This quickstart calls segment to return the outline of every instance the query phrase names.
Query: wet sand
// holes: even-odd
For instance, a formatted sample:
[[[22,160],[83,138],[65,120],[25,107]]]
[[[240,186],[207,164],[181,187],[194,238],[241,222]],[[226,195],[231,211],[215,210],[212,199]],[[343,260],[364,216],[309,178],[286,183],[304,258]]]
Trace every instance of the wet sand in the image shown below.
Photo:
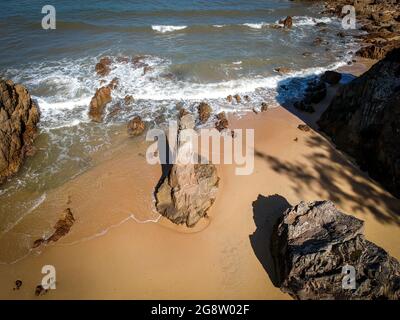
[[[209,216],[192,229],[174,225],[153,212],[152,192],[161,175],[161,167],[147,164],[144,156],[147,145],[142,138],[125,142],[97,166],[48,194],[44,208],[51,208],[52,212],[60,213],[69,206],[77,219],[70,233],[56,243],[35,250],[25,258],[13,264],[0,265],[0,299],[291,299],[274,286],[275,275],[269,251],[269,239],[274,223],[284,209],[301,201],[330,199],[342,210],[365,221],[365,234],[367,239],[381,246],[393,256],[400,260],[399,238],[400,234],[400,201],[385,191],[332,146],[328,140],[315,131],[303,132],[296,127],[304,121],[313,127],[314,116],[296,115],[281,106],[262,113],[249,113],[241,117],[229,115],[230,128],[255,128],[255,172],[248,176],[235,176],[235,165],[218,165],[218,173],[221,179],[217,199],[209,212]],[[40,297],[34,295],[35,288],[41,281],[42,265],[55,265],[57,273],[57,288]],[[336,91],[331,87],[327,98],[317,108],[316,115],[322,112]],[[12,290],[16,279],[23,280],[21,290]],[[99,232],[99,225],[105,227]]]

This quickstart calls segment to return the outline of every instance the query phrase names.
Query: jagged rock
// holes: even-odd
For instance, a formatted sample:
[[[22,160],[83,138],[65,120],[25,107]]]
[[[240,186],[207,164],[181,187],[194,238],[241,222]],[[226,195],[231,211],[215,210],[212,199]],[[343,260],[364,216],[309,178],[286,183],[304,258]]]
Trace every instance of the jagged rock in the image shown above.
[[[271,244],[271,251],[277,275],[277,281],[281,290],[288,293],[295,299],[390,299],[398,300],[400,296],[400,265],[397,260],[389,256],[386,251],[365,239],[363,233],[363,221],[339,211],[330,200],[306,203],[302,202],[286,211],[279,220],[273,232]],[[351,266],[355,271],[355,288],[349,287],[342,268]]]
[[[211,114],[212,110],[213,109],[209,106],[210,105],[204,102],[201,102],[198,107],[198,109],[199,119],[201,123],[206,123],[209,118]]]
[[[40,116],[38,108],[31,98],[26,88],[19,84],[15,84],[10,80],[0,80],[0,184],[4,182],[6,178],[18,172],[26,156],[33,154],[34,152],[33,142],[37,134],[37,126]]]
[[[110,58],[108,57],[104,57],[100,59],[100,61],[96,64],[95,69],[98,75],[103,77],[108,75],[110,72],[111,71],[110,66],[112,62]]]
[[[372,177],[380,182],[395,195],[400,196],[400,98],[400,49],[395,49],[363,75],[342,87],[327,109],[322,115],[318,123],[322,131],[330,136],[339,149],[343,150],[355,158],[361,168],[368,171]]]
[[[309,132],[311,130],[310,127],[304,124],[299,124],[297,128],[302,131],[307,132]]]
[[[75,219],[70,208],[67,208],[63,213],[59,220],[57,222],[54,227],[55,230],[53,234],[49,237],[44,239],[40,239],[36,240],[33,244],[33,248],[35,248],[43,244],[46,244],[50,242],[55,242],[57,241],[64,236],[69,233],[70,230],[75,221]]]
[[[235,94],[233,97],[236,101],[237,103],[241,103],[241,98],[239,94]]]
[[[129,121],[127,127],[128,135],[131,136],[136,136],[140,135],[144,132],[145,128],[145,124],[142,120],[140,116],[135,116],[134,118]]]
[[[392,50],[393,48],[397,48],[400,47],[400,41],[394,41],[393,43],[389,44],[379,44],[366,46],[360,49],[356,52],[356,55],[365,58],[374,59],[379,60],[384,58],[388,52]]]
[[[227,119],[226,116],[225,112],[220,112],[217,116],[217,122],[215,124],[215,128],[219,131],[221,132],[222,131],[225,129],[227,129],[229,124]]]
[[[321,80],[326,82],[332,85],[338,84],[341,79],[342,76],[341,73],[334,71],[327,71],[321,76]]]
[[[156,192],[156,205],[158,212],[176,224],[185,224],[189,227],[193,227],[202,217],[206,216],[208,210],[214,202],[216,198],[218,187],[218,180],[216,168],[213,164],[174,164],[171,169],[169,174],[162,183]]]
[[[98,122],[102,122],[105,108],[108,103],[111,102],[111,89],[108,85],[104,87],[100,87],[102,88],[96,90],[96,92],[94,96],[91,100],[89,108],[89,116],[92,120],[93,121]]]
[[[124,99],[125,106],[126,105],[128,105],[134,102],[134,100],[133,96],[130,95],[126,95]]]
[[[280,24],[283,24],[284,28],[291,28],[293,24],[292,17],[290,16],[288,16],[284,19],[279,21]]]
[[[262,102],[261,105],[261,111],[264,112],[268,110],[268,106],[266,102]]]

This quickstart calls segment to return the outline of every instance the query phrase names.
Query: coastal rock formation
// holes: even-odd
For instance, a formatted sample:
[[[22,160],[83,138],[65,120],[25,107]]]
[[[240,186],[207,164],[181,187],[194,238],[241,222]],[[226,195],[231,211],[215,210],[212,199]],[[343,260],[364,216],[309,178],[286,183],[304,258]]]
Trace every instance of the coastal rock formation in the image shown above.
[[[241,98],[239,94],[235,94],[233,97],[236,101],[237,103],[241,103]]]
[[[328,70],[321,76],[321,80],[331,85],[334,85],[340,82],[342,76],[341,73],[334,71],[330,71]]]
[[[96,90],[96,92],[94,96],[91,100],[89,108],[89,116],[92,120],[93,121],[98,122],[102,122],[105,108],[108,103],[111,102],[111,90],[110,86],[106,86],[104,87],[100,87],[102,88]]]
[[[308,203],[302,202],[287,210],[279,220],[273,233],[271,245],[271,251],[278,277],[278,282],[281,290],[290,294],[293,298],[302,300],[315,299],[391,299],[396,300],[400,298],[400,264],[384,250],[364,238],[363,231],[363,221],[339,211],[331,201],[321,201]],[[347,270],[355,270],[354,277],[355,283],[351,281],[352,272]]]
[[[34,153],[33,141],[37,134],[37,126],[40,116],[38,108],[31,98],[26,88],[19,84],[15,84],[10,80],[0,80],[0,183],[4,182],[6,178],[16,173],[20,168],[26,156]]]
[[[198,107],[198,109],[199,119],[201,123],[206,123],[209,118],[212,112],[212,108],[207,103],[203,102],[201,102]]]
[[[283,24],[283,27],[286,28],[291,28],[293,24],[292,17],[290,16],[288,16],[284,19],[279,21],[280,24]]]
[[[156,192],[156,207],[158,212],[176,224],[186,224],[187,227],[193,227],[202,217],[206,216],[208,210],[215,201],[218,189],[218,179],[216,167],[212,164],[174,164],[171,169],[168,175],[164,180]]]
[[[67,208],[63,213],[60,218],[57,222],[54,227],[55,230],[53,234],[49,237],[44,239],[40,239],[36,240],[33,244],[33,248],[39,247],[40,245],[49,243],[50,242],[55,242],[57,241],[64,236],[69,233],[70,230],[75,221],[75,219],[70,208]]]
[[[215,124],[215,128],[219,131],[221,132],[222,131],[225,129],[227,129],[229,124],[227,119],[226,116],[225,112],[220,112],[217,116],[217,122]]]
[[[145,124],[142,120],[140,116],[135,116],[134,118],[129,121],[127,127],[128,135],[131,136],[136,136],[140,135],[144,132],[145,128]]]
[[[367,170],[373,178],[379,181],[395,195],[400,196],[400,98],[400,49],[395,49],[363,75],[342,87],[327,109],[322,115],[318,123],[322,131],[329,135],[338,148],[343,150],[355,158],[363,170]]]
[[[96,64],[95,69],[98,75],[102,77],[106,76],[110,73],[111,69],[110,67],[112,62],[110,58],[108,57],[102,57],[99,62]]]
[[[128,105],[133,103],[134,101],[134,100],[133,96],[129,95],[127,95],[124,97],[124,101],[125,105]]]

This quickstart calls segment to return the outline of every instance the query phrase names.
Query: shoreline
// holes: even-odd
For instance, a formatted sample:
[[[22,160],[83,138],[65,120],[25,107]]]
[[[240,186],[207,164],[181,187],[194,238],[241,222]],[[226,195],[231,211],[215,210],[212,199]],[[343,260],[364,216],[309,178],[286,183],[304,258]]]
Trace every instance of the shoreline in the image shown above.
[[[301,119],[283,107],[277,107],[257,114],[249,112],[243,116],[227,115],[231,128],[255,128],[255,172],[249,176],[235,176],[233,165],[217,165],[220,186],[217,198],[206,219],[202,219],[194,229],[174,225],[163,217],[156,223],[137,223],[126,217],[132,212],[140,218],[157,217],[152,215],[152,192],[161,175],[160,166],[149,166],[141,155],[147,144],[138,139],[125,141],[111,156],[86,172],[51,192],[48,197],[54,204],[46,208],[60,214],[67,204],[76,215],[77,221],[68,234],[57,242],[42,248],[13,265],[0,265],[0,299],[35,299],[34,292],[42,277],[41,271],[42,265],[51,264],[57,268],[57,287],[39,299],[281,299],[291,299],[272,284],[273,272],[269,267],[270,257],[260,249],[267,246],[274,222],[279,212],[289,204],[310,200],[330,199],[344,212],[364,220],[366,238],[387,250],[395,258],[400,259],[400,249],[396,244],[400,231],[400,222],[396,212],[400,212],[400,200],[393,197],[358,169],[317,131],[304,132],[297,129],[297,125],[305,122],[310,125],[313,119]],[[93,228],[93,219],[101,225],[113,225],[106,233],[89,240],[73,242]],[[316,114],[326,107],[337,89],[330,87],[326,98],[318,105]],[[16,279],[21,279],[24,283],[19,291],[12,291]],[[260,207],[268,204],[269,212],[260,212]],[[353,68],[362,73],[361,63]]]

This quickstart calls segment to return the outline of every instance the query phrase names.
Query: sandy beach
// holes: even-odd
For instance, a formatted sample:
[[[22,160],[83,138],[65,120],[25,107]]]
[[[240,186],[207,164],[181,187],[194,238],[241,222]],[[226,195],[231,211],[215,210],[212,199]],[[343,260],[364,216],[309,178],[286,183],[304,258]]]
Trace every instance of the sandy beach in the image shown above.
[[[384,190],[337,150],[325,137],[313,130],[306,132],[297,129],[298,125],[305,123],[315,128],[315,122],[336,92],[337,87],[331,87],[325,100],[317,106],[315,115],[307,116],[281,106],[256,114],[251,112],[241,116],[229,113],[230,128],[253,128],[255,132],[255,172],[248,176],[236,176],[234,165],[218,165],[220,184],[217,199],[209,212],[209,216],[190,229],[172,223],[154,212],[153,191],[161,175],[161,167],[148,165],[144,155],[148,145],[143,136],[132,140],[121,134],[119,145],[107,153],[99,155],[98,165],[48,193],[39,211],[51,221],[55,221],[58,214],[69,206],[77,219],[70,233],[57,242],[33,250],[27,256],[12,264],[0,264],[0,299],[292,299],[274,286],[275,274],[268,248],[273,225],[285,209],[303,200],[308,201],[330,199],[343,211],[365,221],[365,236],[400,260],[399,238],[400,234],[400,201]],[[41,268],[45,265],[54,265],[57,272],[57,288],[40,297],[34,296],[35,288],[42,280]],[[339,71],[360,74],[369,68],[363,61]],[[12,290],[17,279],[24,282],[19,290]],[[23,222],[35,226],[35,215]]]

